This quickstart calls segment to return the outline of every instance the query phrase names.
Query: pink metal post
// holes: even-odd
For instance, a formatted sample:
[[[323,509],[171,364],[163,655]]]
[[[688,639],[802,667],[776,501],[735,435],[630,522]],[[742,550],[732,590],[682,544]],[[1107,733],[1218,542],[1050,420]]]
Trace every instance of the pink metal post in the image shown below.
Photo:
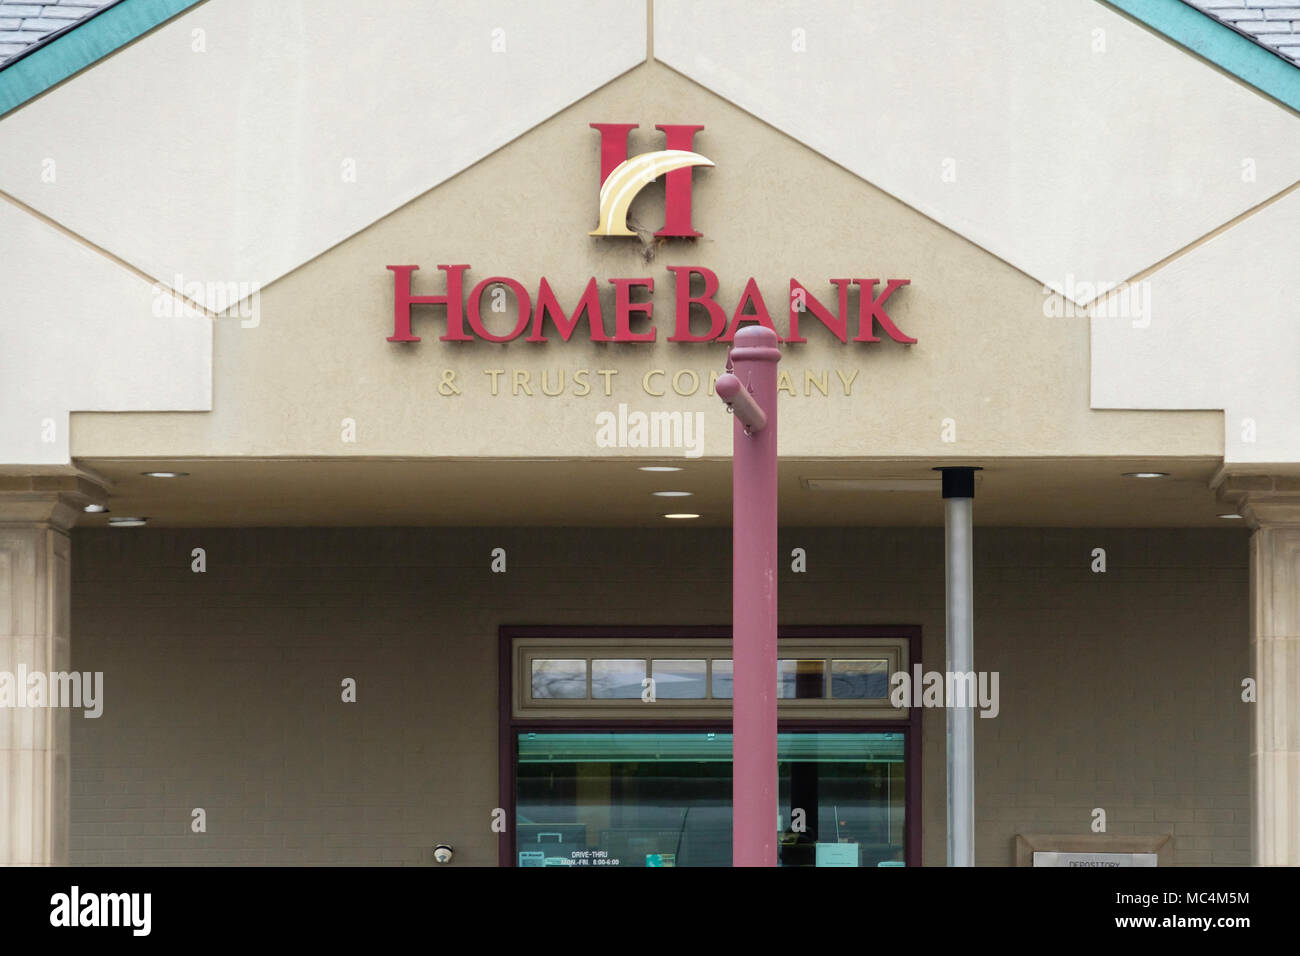
[[[734,669],[733,727],[733,866],[776,866],[777,860],[777,365],[780,359],[777,334],[762,326],[751,326],[738,331],[728,360],[734,371],[718,378],[715,391],[734,412],[733,507],[733,647]]]

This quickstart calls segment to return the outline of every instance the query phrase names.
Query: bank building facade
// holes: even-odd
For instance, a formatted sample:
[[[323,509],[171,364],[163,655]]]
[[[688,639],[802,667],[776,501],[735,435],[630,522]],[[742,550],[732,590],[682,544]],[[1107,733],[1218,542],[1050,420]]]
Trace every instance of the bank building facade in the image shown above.
[[[750,435],[742,352],[771,331],[776,468],[775,811],[770,830],[781,866],[945,866],[959,826],[977,865],[1297,865],[1300,856],[1300,32],[1284,7],[1091,0],[794,4],[672,0],[422,3],[88,0],[55,18],[0,2],[0,864],[720,866],[733,862],[733,703],[740,714],[733,614],[733,452]],[[952,667],[953,514],[970,518],[968,661]],[[948,806],[953,767],[970,783],[966,817]],[[953,726],[968,728],[967,762],[953,762]]]

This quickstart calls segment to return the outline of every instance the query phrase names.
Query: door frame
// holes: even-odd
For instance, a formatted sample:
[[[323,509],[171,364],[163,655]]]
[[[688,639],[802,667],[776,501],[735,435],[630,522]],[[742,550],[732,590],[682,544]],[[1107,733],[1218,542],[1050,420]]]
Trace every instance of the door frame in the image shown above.
[[[498,866],[511,867],[518,865],[515,842],[517,741],[519,732],[609,729],[613,731],[664,730],[731,732],[731,720],[599,718],[515,718],[513,711],[514,639],[519,638],[602,638],[652,641],[730,638],[731,626],[622,626],[504,625],[499,628],[498,667],[499,807],[506,811],[507,831],[498,835]],[[853,720],[804,718],[778,720],[778,731],[821,730],[836,732],[892,731],[904,733],[905,784],[905,866],[920,866],[922,858],[921,807],[921,708],[912,705],[905,720],[859,719]],[[921,664],[922,629],[919,625],[801,626],[778,627],[778,640],[788,638],[858,639],[867,638],[906,638],[909,669]]]

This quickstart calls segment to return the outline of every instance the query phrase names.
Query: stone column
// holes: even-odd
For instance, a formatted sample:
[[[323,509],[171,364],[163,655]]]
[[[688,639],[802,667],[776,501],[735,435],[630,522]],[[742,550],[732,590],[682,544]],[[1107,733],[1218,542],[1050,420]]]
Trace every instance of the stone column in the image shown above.
[[[85,502],[103,499],[94,485],[74,476],[43,477],[0,477],[0,838],[0,865],[67,865],[69,853],[70,797],[70,710],[60,708],[15,706],[20,696],[26,701],[26,688],[18,685],[18,674],[70,670],[70,528]]]
[[[1254,529],[1250,547],[1251,627],[1251,675],[1256,681],[1257,699],[1253,709],[1250,763],[1252,800],[1251,855],[1253,864],[1300,866],[1300,480],[1293,477],[1255,475],[1226,477],[1220,488],[1221,499],[1232,503]]]

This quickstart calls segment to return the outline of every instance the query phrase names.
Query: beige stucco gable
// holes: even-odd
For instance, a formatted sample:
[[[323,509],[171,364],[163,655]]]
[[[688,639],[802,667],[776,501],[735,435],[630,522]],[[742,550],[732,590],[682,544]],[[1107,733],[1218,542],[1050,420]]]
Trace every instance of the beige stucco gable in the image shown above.
[[[917,343],[841,343],[809,318],[806,344],[789,347],[783,364],[796,394],[783,398],[782,454],[795,457],[1216,456],[1222,452],[1220,413],[1102,412],[1090,410],[1087,318],[1054,316],[1039,282],[657,62],[645,64],[570,107],[460,174],[261,290],[254,317],[216,319],[213,411],[208,414],[76,415],[72,454],[83,457],[461,457],[603,457],[637,452],[597,445],[595,415],[626,403],[630,409],[705,413],[703,456],[727,455],[731,436],[706,388],[684,397],[671,390],[674,373],[689,369],[703,381],[726,360],[724,344],[670,343],[674,266],[703,265],[720,277],[719,302],[730,314],[751,276],[784,333],[791,277],[833,307],[832,277],[911,279],[890,301],[888,312]],[[517,278],[534,297],[543,275],[570,309],[590,278],[652,277],[659,339],[653,345],[579,342],[442,343],[441,311],[431,308],[415,321],[419,344],[392,344],[393,264],[416,264],[415,292],[443,292],[438,264],[470,263],[469,283],[497,274]],[[703,123],[694,145],[717,165],[695,173],[694,224],[703,237],[655,244],[648,259],[639,240],[590,237],[597,209],[598,139],[591,122],[636,122],[632,152],[662,147],[655,123]],[[633,206],[633,215],[656,228],[662,220],[662,188],[654,185]],[[590,394],[575,395],[573,375],[587,368]]]

